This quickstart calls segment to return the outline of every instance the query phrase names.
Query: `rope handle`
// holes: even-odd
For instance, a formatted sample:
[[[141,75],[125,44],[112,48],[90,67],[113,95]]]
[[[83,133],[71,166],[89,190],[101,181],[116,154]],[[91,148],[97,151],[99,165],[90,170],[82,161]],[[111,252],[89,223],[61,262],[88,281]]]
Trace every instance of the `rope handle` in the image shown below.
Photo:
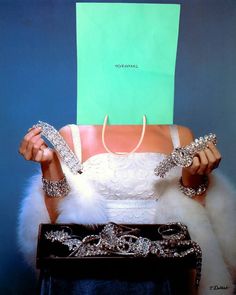
[[[119,155],[128,155],[134,153],[139,148],[142,143],[144,136],[146,128],[146,117],[147,116],[143,115],[143,121],[142,132],[139,140],[136,146],[129,152],[114,152],[109,149],[105,141],[105,131],[107,124],[108,119],[108,115],[106,115],[104,119],[104,121],[102,131],[102,142],[105,149],[108,153]]]

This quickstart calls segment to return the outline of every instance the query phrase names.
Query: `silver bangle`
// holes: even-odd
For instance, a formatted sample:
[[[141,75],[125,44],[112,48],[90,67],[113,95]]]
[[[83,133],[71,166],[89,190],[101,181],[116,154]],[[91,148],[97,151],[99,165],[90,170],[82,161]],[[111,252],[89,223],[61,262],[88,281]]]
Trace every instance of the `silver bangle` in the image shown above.
[[[187,226],[179,222],[174,222],[170,223],[161,225],[158,229],[158,232],[162,237],[165,240],[173,239],[178,240],[183,240],[187,239]]]
[[[65,176],[60,180],[52,181],[53,180],[48,180],[42,177],[43,189],[43,190],[47,195],[48,196],[54,198],[64,197],[67,196],[70,191],[70,188]]]
[[[197,188],[187,187],[184,186],[182,180],[182,176],[179,180],[179,187],[182,192],[187,196],[191,198],[202,194],[207,190],[209,182],[208,179],[209,178],[205,175],[203,179],[203,183],[200,184]]]

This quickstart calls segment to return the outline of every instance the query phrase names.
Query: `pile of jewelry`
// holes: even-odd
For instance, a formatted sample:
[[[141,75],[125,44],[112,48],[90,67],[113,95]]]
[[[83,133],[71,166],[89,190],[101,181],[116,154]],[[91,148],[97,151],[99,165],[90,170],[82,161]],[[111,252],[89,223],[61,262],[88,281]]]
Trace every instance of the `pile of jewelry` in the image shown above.
[[[46,232],[44,237],[52,242],[58,242],[68,247],[70,252],[67,256],[74,257],[103,256],[119,255],[124,256],[145,257],[153,255],[162,258],[182,258],[188,256],[194,255],[196,259],[196,278],[195,283],[198,287],[200,280],[201,274],[202,252],[200,246],[195,242],[188,239],[187,232],[187,227],[181,223],[170,223],[162,225],[158,227],[158,232],[161,236],[163,240],[157,240],[153,241],[145,237],[137,236],[139,229],[120,225],[111,222],[106,224],[98,234],[86,236],[82,239],[64,230]]]
[[[61,158],[71,171],[73,174],[82,173],[82,166],[80,162],[76,156],[70,148],[64,139],[56,129],[51,125],[45,122],[39,121],[37,121],[39,122],[33,126],[36,128],[41,126],[42,130],[41,134],[52,144],[55,149],[59,154]]]
[[[166,173],[176,166],[183,167],[187,167],[191,166],[194,157],[199,151],[203,150],[208,147],[209,142],[212,142],[215,146],[217,142],[217,140],[216,135],[211,133],[210,134],[200,138],[196,139],[190,144],[184,147],[179,147],[175,148],[171,154],[166,157],[163,161],[161,161],[154,171],[155,175],[159,176],[163,178],[165,177]]]

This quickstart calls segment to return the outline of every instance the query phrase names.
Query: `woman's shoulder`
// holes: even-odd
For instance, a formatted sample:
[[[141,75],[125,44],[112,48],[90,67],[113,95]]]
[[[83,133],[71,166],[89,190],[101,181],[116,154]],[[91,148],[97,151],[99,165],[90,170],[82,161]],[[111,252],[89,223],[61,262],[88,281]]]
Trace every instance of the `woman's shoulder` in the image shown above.
[[[80,126],[72,124],[70,124],[63,126],[59,131],[59,132],[64,139],[65,139],[69,146],[72,150],[74,149],[73,142],[73,138],[71,129],[71,125],[72,125],[78,128],[78,133],[79,131],[81,135],[86,132],[87,135],[91,133],[92,132],[88,132],[92,127],[92,130],[94,126]],[[194,140],[194,135],[192,131],[189,127],[175,124],[176,128],[177,126],[178,134],[181,146],[184,146],[188,144]],[[160,127],[165,135],[168,130],[169,129],[170,125],[159,125],[159,129]]]
[[[176,125],[176,126],[178,130],[179,137],[181,146],[183,146],[187,145],[194,140],[194,134],[192,130],[188,127],[181,125]]]
[[[71,149],[74,151],[74,142],[75,138],[82,138],[83,143],[87,141],[87,140],[91,140],[91,137],[96,137],[97,133],[97,128],[98,130],[100,126],[86,125],[80,125],[72,124],[68,124],[59,129],[59,132],[60,134],[65,140]]]
[[[60,128],[59,132],[60,134],[65,140],[71,149],[74,150],[73,140],[70,124],[69,124],[67,125],[66,125],[61,128]]]
[[[187,145],[194,140],[194,135],[192,131],[189,127],[181,125],[173,124],[167,124],[165,125],[157,125],[157,127],[164,136],[169,138],[170,136],[170,132],[172,131],[175,133],[177,132],[177,136],[179,137],[180,145],[183,146]],[[172,130],[171,131],[171,127],[175,127],[174,130]]]

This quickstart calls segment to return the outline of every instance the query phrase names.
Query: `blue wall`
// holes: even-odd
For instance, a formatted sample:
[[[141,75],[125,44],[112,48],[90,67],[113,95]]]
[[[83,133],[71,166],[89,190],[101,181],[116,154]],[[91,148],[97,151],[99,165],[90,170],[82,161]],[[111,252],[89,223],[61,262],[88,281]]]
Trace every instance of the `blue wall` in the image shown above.
[[[22,190],[29,176],[37,170],[37,165],[23,160],[17,153],[20,140],[28,128],[38,120],[44,120],[59,128],[68,123],[74,123],[76,119],[76,59],[75,26],[75,1],[69,0],[40,1],[30,0],[0,0],[0,82],[1,122],[0,126],[1,136],[1,217],[0,235],[1,239],[0,250],[0,294],[34,294],[36,280],[34,276],[24,263],[21,256],[17,251],[16,238],[17,217]],[[176,73],[175,112],[175,123],[191,127],[197,136],[210,132],[215,132],[220,140],[218,145],[223,155],[221,168],[233,182],[236,182],[236,161],[234,157],[234,152],[236,148],[236,133],[234,128],[236,104],[235,94],[236,90],[235,76],[236,68],[236,2],[227,0],[188,0],[184,1],[155,1],[159,3],[182,3],[179,42]]]

